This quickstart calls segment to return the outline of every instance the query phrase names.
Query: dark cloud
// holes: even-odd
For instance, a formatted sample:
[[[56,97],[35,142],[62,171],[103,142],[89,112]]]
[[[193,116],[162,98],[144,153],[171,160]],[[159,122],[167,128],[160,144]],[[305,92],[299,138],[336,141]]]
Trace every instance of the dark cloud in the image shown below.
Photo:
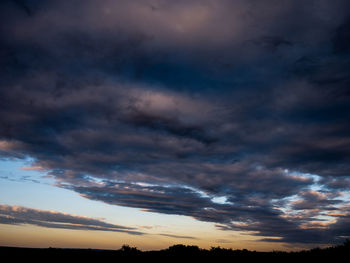
[[[302,199],[303,200],[295,201],[293,205],[293,209],[299,210],[314,209],[318,209],[327,210],[327,207],[339,203],[343,202],[339,200],[334,200],[329,196],[333,194],[331,193],[325,193],[313,191],[308,191],[304,192],[301,192],[299,195]]]
[[[251,231],[270,241],[329,243],[347,235],[339,233],[347,221],[336,211],[345,209],[349,201],[350,152],[349,31],[349,1],[310,1],[301,4],[294,1],[156,1],[73,1],[24,1],[3,1],[1,5],[0,48],[1,59],[0,98],[0,156],[35,159],[33,165],[43,167],[57,182],[57,186],[69,188],[91,199],[113,204],[140,208],[154,212],[185,215],[219,224],[220,228]],[[330,228],[322,234],[325,227]]]
[[[0,223],[3,224],[20,225],[24,224],[52,228],[58,228],[78,230],[96,230],[103,231],[124,232],[129,234],[138,235],[144,234],[135,228],[118,225],[111,224],[107,223],[102,220],[63,213],[52,211],[41,210],[17,206],[0,205]]]
[[[109,204],[142,208],[143,211],[191,216],[198,220],[217,223],[217,227],[222,230],[234,230],[249,231],[263,237],[262,241],[302,243],[311,243],[315,244],[341,242],[343,237],[347,237],[347,233],[335,235],[334,223],[327,218],[317,218],[324,216],[341,220],[348,216],[348,212],[337,209],[334,205],[344,205],[344,201],[337,200],[338,195],[334,192],[322,193],[315,191],[307,191],[299,193],[300,200],[271,205],[272,198],[261,199],[265,196],[261,194],[247,193],[248,191],[257,192],[252,186],[243,193],[239,193],[239,200],[233,198],[219,203],[216,198],[194,188],[175,186],[148,185],[135,183],[130,184],[110,182],[92,182],[88,185],[74,189],[84,197],[105,202]],[[291,209],[293,210],[284,212],[280,209]]]
[[[340,24],[336,30],[334,35],[333,42],[334,51],[337,53],[348,53],[350,50],[350,18],[347,18],[347,20],[343,22],[345,23]]]
[[[322,183],[329,189],[332,191],[337,190],[347,191],[350,187],[350,178],[348,177],[323,177],[322,179]]]

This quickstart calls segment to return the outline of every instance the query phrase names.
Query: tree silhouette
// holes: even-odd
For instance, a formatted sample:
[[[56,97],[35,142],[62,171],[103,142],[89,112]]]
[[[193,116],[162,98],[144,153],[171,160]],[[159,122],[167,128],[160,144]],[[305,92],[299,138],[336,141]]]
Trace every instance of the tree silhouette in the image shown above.
[[[128,245],[124,244],[121,248],[120,250],[124,253],[131,254],[137,254],[142,251],[139,250],[135,247],[131,247]]]
[[[333,261],[337,259],[343,259],[350,256],[350,240],[346,240],[343,244],[326,248],[317,248],[295,252],[286,252],[280,251],[264,252],[250,251],[246,249],[240,250],[236,250],[217,247],[212,247],[208,250],[202,249],[197,246],[179,244],[171,246],[169,248],[157,251],[141,251],[136,248],[125,244],[118,250],[73,249],[61,249],[57,248],[37,249],[27,248],[5,247],[0,247],[0,253],[3,258],[10,258],[15,261],[18,260],[41,259],[46,261],[55,259],[72,260],[94,260],[99,261],[116,260],[131,257],[136,257],[140,259],[152,260],[155,259],[170,260],[174,259],[179,260],[193,259],[197,260],[217,259],[221,261],[229,260],[234,261],[265,260],[279,262],[288,261],[309,260],[307,261],[324,260]]]

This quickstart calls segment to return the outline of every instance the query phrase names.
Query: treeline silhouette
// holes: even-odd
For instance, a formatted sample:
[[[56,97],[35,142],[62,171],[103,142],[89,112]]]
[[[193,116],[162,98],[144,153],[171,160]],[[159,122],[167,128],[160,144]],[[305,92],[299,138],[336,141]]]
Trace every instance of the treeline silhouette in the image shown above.
[[[15,261],[20,259],[41,261],[39,260],[79,260],[79,262],[86,260],[102,262],[102,260],[108,260],[108,262],[117,262],[124,259],[131,258],[143,260],[156,260],[158,259],[170,261],[177,260],[199,259],[204,260],[216,259],[223,260],[233,260],[237,262],[240,260],[259,260],[280,261],[311,260],[318,259],[323,260],[346,259],[350,254],[350,241],[346,241],[344,244],[325,248],[317,248],[295,252],[274,251],[270,252],[266,252],[250,251],[246,249],[240,250],[236,250],[217,247],[213,247],[209,250],[200,248],[197,246],[180,244],[171,246],[166,249],[155,251],[143,251],[139,250],[135,247],[131,247],[127,245],[123,245],[121,249],[117,250],[81,249],[44,248],[29,248],[7,247],[0,247],[0,252],[3,259],[7,258]]]

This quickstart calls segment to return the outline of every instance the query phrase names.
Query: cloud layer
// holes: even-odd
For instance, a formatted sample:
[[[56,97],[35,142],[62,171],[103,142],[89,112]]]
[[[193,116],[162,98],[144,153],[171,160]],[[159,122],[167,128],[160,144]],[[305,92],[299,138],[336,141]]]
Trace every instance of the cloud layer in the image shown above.
[[[112,224],[107,223],[102,220],[93,218],[67,214],[54,211],[41,210],[17,206],[0,205],[0,224],[21,225],[25,224],[28,225],[33,225],[42,227],[55,228],[78,230],[94,230],[103,231],[124,232],[129,234],[138,235],[144,234],[142,232],[138,232],[135,228]]]
[[[42,1],[20,0],[16,1],[2,1],[0,35],[1,68],[0,89],[0,155],[21,158],[30,157],[36,159],[33,165],[47,170],[59,186],[74,190],[87,198],[117,205],[135,207],[154,212],[192,216],[199,220],[214,222],[221,230],[245,230],[260,236],[264,240],[303,243],[331,243],[349,237],[350,145],[350,77],[349,2],[344,0],[296,2],[292,1],[164,1],[157,0],[135,1]]]

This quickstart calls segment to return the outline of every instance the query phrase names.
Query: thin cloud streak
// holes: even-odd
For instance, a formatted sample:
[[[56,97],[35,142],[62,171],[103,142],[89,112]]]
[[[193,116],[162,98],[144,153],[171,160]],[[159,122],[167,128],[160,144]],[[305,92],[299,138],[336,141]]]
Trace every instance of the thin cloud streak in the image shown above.
[[[102,231],[121,232],[134,235],[143,235],[144,233],[140,232],[135,228],[112,224],[107,223],[102,220],[93,218],[74,215],[53,211],[44,210],[28,208],[19,206],[0,205],[0,224],[19,225],[33,225],[42,227],[53,228],[69,229],[74,230],[91,230]]]
[[[190,236],[177,235],[171,234],[166,234],[162,233],[160,234],[156,234],[158,235],[168,237],[182,239],[197,239],[197,238]]]

